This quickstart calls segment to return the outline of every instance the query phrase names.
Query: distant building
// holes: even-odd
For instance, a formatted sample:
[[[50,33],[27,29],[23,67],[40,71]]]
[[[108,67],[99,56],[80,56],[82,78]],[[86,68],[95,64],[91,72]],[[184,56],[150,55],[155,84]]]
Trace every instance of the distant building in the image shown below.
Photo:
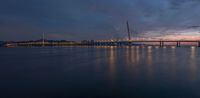
[[[90,44],[91,45],[95,43],[95,41],[93,40],[85,40],[81,41],[81,44],[84,45],[89,45]]]
[[[85,45],[90,43],[91,42],[87,40],[83,40],[82,42],[81,40],[81,44]]]

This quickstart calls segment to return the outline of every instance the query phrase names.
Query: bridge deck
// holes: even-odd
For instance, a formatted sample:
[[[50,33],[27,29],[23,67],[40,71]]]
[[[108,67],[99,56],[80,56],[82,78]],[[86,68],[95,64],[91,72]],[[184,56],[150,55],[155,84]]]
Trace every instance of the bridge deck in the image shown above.
[[[96,41],[99,42],[200,42],[200,40],[134,40],[132,41]]]

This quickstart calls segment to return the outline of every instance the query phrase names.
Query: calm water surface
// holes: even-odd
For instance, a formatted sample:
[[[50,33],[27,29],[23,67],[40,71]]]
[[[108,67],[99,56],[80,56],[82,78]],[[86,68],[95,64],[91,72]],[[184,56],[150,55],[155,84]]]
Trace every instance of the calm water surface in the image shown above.
[[[169,47],[165,48],[145,47],[146,48],[138,47],[66,47],[64,48],[0,48],[0,97],[62,97],[73,98],[77,97],[86,98],[97,98],[95,97],[104,98],[110,97],[117,98],[115,97],[128,98],[200,98],[200,48],[190,47],[185,48],[183,47],[179,48]]]

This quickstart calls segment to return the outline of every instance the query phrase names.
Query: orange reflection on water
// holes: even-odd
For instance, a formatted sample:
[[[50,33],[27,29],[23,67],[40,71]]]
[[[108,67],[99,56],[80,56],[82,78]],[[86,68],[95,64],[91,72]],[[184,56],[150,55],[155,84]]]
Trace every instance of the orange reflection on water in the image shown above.
[[[148,70],[147,74],[149,75],[147,75],[149,79],[152,79],[153,77],[153,71],[152,58],[153,60],[152,55],[152,47],[149,46],[147,52],[147,72]]]
[[[191,48],[190,63],[190,77],[193,81],[196,77],[197,66],[196,61],[196,48],[197,47],[193,46]]]
[[[126,48],[124,53],[126,54],[124,54],[125,62],[124,66],[125,72],[129,73],[131,71],[129,71],[131,66],[134,65],[134,61],[135,62],[133,58],[132,59],[132,54],[135,54],[131,52],[134,52],[132,50],[136,49],[135,48],[129,47],[130,48]]]
[[[171,46],[171,50],[170,54],[171,54],[169,59],[170,61],[169,62],[173,65],[177,65],[177,59],[176,50],[176,46]],[[170,72],[171,77],[170,75],[170,77],[174,79],[176,79],[177,73],[177,69],[176,71],[177,67],[176,69],[177,66],[169,66]]]
[[[137,48],[134,54],[135,54],[135,58],[136,64],[139,64],[140,62],[140,56],[141,56],[140,52],[140,48]]]
[[[117,54],[116,56],[116,51],[114,46],[112,46],[110,47],[109,56],[109,60],[108,60],[110,72],[111,77],[114,77],[115,76],[116,66],[116,58]]]
[[[95,68],[96,66],[96,71],[99,71],[101,66],[100,65],[101,59],[99,57],[101,56],[101,52],[99,51],[97,51],[95,55],[96,57]],[[98,48],[100,47],[95,47]]]
[[[148,46],[147,55],[147,63],[148,65],[152,65],[152,48],[149,48]]]

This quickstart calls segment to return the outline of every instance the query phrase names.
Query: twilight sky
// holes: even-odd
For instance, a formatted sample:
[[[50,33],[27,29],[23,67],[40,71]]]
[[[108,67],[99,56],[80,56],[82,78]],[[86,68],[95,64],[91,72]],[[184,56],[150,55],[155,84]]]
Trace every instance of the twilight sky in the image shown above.
[[[128,20],[131,28],[132,36],[133,37],[168,39],[200,39],[200,0],[0,0],[0,40],[31,40],[40,39],[43,31],[47,39],[62,39],[67,40],[102,39],[124,39],[127,37],[126,22]]]

